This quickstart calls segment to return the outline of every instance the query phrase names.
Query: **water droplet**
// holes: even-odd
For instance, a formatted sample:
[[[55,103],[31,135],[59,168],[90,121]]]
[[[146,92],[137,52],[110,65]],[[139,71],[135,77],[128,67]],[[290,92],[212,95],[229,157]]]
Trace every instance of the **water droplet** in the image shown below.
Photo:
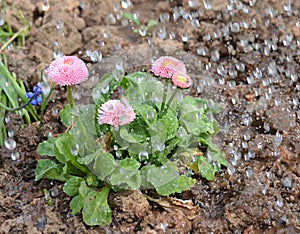
[[[42,11],[48,11],[50,7],[49,1],[48,0],[44,0],[42,7]]]
[[[94,51],[90,53],[90,56],[89,56],[92,62],[100,62],[102,59],[102,53],[97,51]]]
[[[233,165],[230,163],[228,163],[227,168],[228,173],[229,175],[233,175],[235,173],[235,169]]]
[[[16,148],[16,141],[12,138],[8,138],[4,141],[4,145],[8,150],[12,150]]]
[[[283,186],[288,188],[292,188],[293,186],[292,180],[288,177],[284,177],[282,180],[282,182]]]
[[[131,1],[129,0],[122,0],[121,3],[121,7],[125,9],[129,8],[131,4]]]
[[[128,19],[124,18],[121,20],[121,24],[123,27],[127,27],[129,23]]]
[[[107,25],[108,24],[116,24],[116,17],[112,14],[114,13],[109,13],[106,18]]]
[[[282,199],[278,199],[276,202],[276,204],[280,207],[284,206],[282,205],[284,204]]]
[[[181,36],[181,38],[183,42],[187,42],[189,39],[189,35],[185,33]]]
[[[124,61],[120,59],[116,61],[115,64],[116,69],[119,70],[124,71],[123,62]]]
[[[156,144],[156,149],[161,152],[165,149],[165,144],[163,143],[159,143],[161,144]]]
[[[64,22],[61,20],[57,20],[56,24],[56,28],[59,30],[62,30],[64,26]]]
[[[161,39],[165,39],[167,35],[166,31],[166,27],[164,26],[160,27],[159,27],[157,32],[157,36]]]
[[[239,62],[238,63],[237,62],[235,66],[238,71],[243,72],[245,71],[245,65],[243,63]]]
[[[133,17],[135,20],[139,20],[140,16],[140,13],[138,11],[134,11],[133,13]]]
[[[220,58],[219,50],[217,49],[215,49],[211,51],[211,59],[213,62],[217,62]]]
[[[282,134],[281,133],[277,131],[273,140],[273,143],[274,147],[278,147],[282,142]]]
[[[267,191],[267,188],[263,185],[261,189],[263,195],[266,195]]]
[[[252,159],[255,158],[256,155],[255,152],[249,151],[245,154],[244,153],[244,157],[245,161],[247,161],[251,159],[252,157]]]
[[[252,122],[252,117],[247,113],[243,113],[241,117],[241,123],[245,126],[247,126],[251,124]]]
[[[176,39],[176,33],[174,31],[170,31],[172,32],[169,32],[169,39],[173,40]]]
[[[54,59],[56,59],[63,56],[64,55],[61,49],[57,48],[58,49],[54,49],[53,56]]]
[[[246,175],[248,178],[252,177],[253,173],[253,171],[251,167],[247,167],[246,170]]]
[[[249,141],[251,138],[251,131],[250,130],[246,130],[246,131],[243,136],[243,138],[245,141]]]
[[[79,152],[79,145],[78,144],[74,144],[76,145],[72,148],[71,147],[71,151],[70,149],[72,155],[77,156]]]
[[[208,52],[208,48],[205,46],[198,46],[196,50],[197,54],[201,56],[206,56]]]
[[[160,18],[160,22],[162,23],[166,23],[170,21],[170,17],[169,13],[164,13],[159,15],[161,16],[158,18]]]
[[[230,30],[234,33],[238,33],[240,31],[240,27],[238,23],[236,22],[230,25]]]
[[[210,0],[203,0],[203,2],[205,9],[209,10],[212,9],[212,1]]]
[[[12,138],[14,135],[14,130],[10,129],[8,131],[7,129],[7,134],[9,138]]]
[[[11,159],[14,161],[19,160],[20,156],[19,152],[12,152],[11,155]]]
[[[79,5],[81,9],[81,10],[85,10],[87,7],[85,3],[83,2],[85,1],[80,1],[80,5]]]
[[[4,14],[0,12],[0,27],[4,25],[5,23],[5,21]]]
[[[122,154],[122,152],[120,151],[116,151],[115,155],[116,155],[117,158],[121,158]]]
[[[190,8],[195,8],[200,6],[199,0],[188,0],[188,4]]]
[[[254,83],[254,77],[251,75],[250,75],[246,77],[247,83],[250,85]]]
[[[263,75],[261,69],[257,67],[256,67],[254,71],[253,72],[254,77],[258,79],[261,79]]]
[[[143,25],[141,25],[139,29],[139,33],[142,37],[146,36],[147,30],[146,32],[146,27]]]
[[[141,151],[138,155],[138,156],[140,162],[145,161],[147,161],[149,159],[149,155],[147,151]]]

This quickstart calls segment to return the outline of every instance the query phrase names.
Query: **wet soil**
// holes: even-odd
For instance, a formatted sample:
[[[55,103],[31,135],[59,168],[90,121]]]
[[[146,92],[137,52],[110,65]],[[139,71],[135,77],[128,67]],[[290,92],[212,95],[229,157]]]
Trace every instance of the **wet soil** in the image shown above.
[[[130,6],[124,8],[127,1],[123,1],[123,9],[120,1],[104,1],[50,0],[50,9],[43,10],[44,1],[32,0],[5,0],[5,19],[16,33],[24,24],[17,10],[21,11],[32,25],[24,47],[7,47],[3,52],[7,56],[10,70],[23,80],[29,90],[40,80],[40,70],[46,68],[56,54],[77,55],[89,64],[90,79],[76,90],[77,104],[89,102],[90,90],[100,77],[122,59],[126,71],[148,69],[152,58],[162,55],[172,55],[181,59],[186,63],[188,72],[194,78],[194,87],[190,94],[213,100],[222,105],[222,111],[217,117],[220,124],[220,133],[214,139],[222,148],[224,154],[231,164],[229,169],[224,168],[217,175],[214,181],[209,182],[199,177],[195,186],[188,191],[168,198],[148,198],[152,191],[132,191],[110,195],[110,204],[113,209],[113,222],[106,227],[87,227],[82,221],[80,215],[72,216],[69,207],[69,199],[62,191],[62,183],[46,180],[34,183],[34,168],[39,157],[36,151],[37,145],[51,134],[55,136],[65,131],[59,119],[59,112],[67,102],[64,88],[57,87],[50,98],[41,130],[37,130],[38,123],[24,124],[22,118],[14,113],[7,115],[7,130],[13,130],[16,147],[12,152],[4,147],[0,148],[0,233],[300,233],[300,83],[300,2],[268,0],[264,1],[244,0],[221,1],[215,0],[211,10],[202,3],[210,1],[164,1],[132,0]],[[146,24],[149,19],[161,19],[158,26],[151,28],[145,38],[134,33],[130,24],[117,17],[122,12],[139,12],[142,24]],[[103,58],[99,63],[89,54],[93,51],[101,51]],[[48,189],[51,198],[44,196],[43,189]],[[12,158],[12,153],[19,153],[19,158]],[[166,36],[162,35],[166,27]]]

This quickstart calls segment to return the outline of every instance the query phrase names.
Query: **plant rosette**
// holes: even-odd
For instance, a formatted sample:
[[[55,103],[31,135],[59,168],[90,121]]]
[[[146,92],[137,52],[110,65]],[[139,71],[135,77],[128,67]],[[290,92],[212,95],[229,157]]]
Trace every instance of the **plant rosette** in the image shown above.
[[[62,123],[70,129],[56,138],[50,138],[46,141],[39,144],[37,151],[40,155],[54,157],[38,160],[35,176],[36,181],[44,177],[65,182],[63,191],[72,197],[70,205],[73,215],[82,211],[83,221],[88,225],[108,225],[112,219],[112,212],[108,203],[108,197],[110,189],[117,191],[132,189],[155,189],[159,195],[166,196],[187,190],[196,183],[193,174],[199,174],[207,180],[213,180],[216,172],[221,169],[221,165],[227,166],[227,162],[224,158],[218,146],[213,143],[212,136],[218,133],[218,125],[214,117],[214,113],[218,112],[218,106],[210,101],[186,95],[185,89],[191,87],[193,81],[188,77],[183,63],[171,57],[163,57],[154,62],[152,70],[154,74],[167,74],[166,78],[143,72],[136,72],[120,77],[116,76],[114,72],[104,75],[91,93],[95,104],[76,106],[72,109],[69,104],[60,114]]]

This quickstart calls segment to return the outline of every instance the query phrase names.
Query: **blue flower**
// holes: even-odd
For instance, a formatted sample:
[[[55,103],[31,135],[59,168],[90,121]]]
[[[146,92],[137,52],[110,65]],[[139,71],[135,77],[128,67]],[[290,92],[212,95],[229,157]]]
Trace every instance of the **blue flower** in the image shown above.
[[[31,102],[30,103],[35,106],[40,103],[42,103],[42,91],[41,86],[39,83],[38,85],[33,87],[33,92],[27,92],[25,96],[27,97],[25,98],[31,99]]]

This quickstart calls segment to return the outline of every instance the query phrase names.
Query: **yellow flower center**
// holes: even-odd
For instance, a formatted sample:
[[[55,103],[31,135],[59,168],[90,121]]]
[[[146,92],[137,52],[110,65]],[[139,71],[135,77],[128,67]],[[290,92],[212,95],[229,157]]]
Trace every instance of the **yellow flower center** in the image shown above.
[[[64,63],[66,65],[71,65],[72,63],[73,62],[69,60],[65,60]]]
[[[162,66],[166,66],[165,67],[170,65],[174,65],[172,61],[167,60],[162,63],[164,65]]]
[[[187,78],[185,76],[179,75],[176,77],[179,82],[185,83],[187,80]]]

